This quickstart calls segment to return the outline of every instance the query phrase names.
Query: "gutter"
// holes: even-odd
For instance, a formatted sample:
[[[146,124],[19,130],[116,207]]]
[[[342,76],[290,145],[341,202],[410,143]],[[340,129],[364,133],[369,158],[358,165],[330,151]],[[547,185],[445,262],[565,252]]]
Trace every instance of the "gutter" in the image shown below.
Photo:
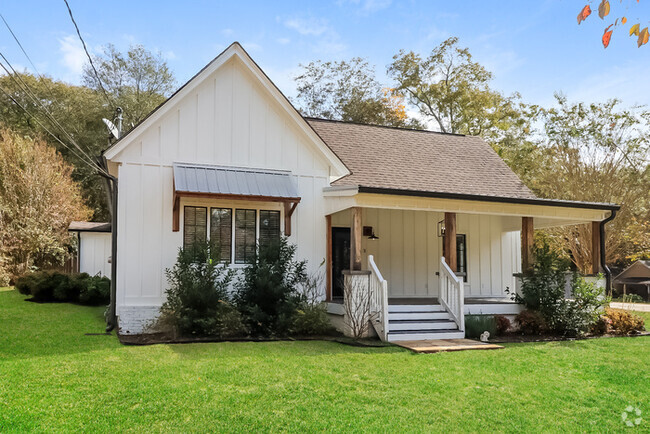
[[[583,202],[551,199],[535,198],[521,198],[470,194],[460,193],[438,192],[398,189],[358,186],[358,193],[384,194],[417,197],[437,198],[488,202],[509,203],[531,205],[551,206],[588,209],[607,210],[614,212],[620,209],[620,205],[607,203]]]
[[[118,179],[110,174],[105,174],[100,172],[100,175],[105,178],[107,191],[110,193],[110,200],[109,202],[111,214],[111,273],[110,300],[108,308],[108,312],[106,318],[107,323],[106,332],[110,332],[117,326],[116,313],[117,256],[117,216],[118,194]],[[108,168],[106,159],[103,155],[98,158],[100,166],[108,173]]]
[[[616,217],[617,212],[614,208],[611,212],[610,216],[600,222],[599,226],[600,240],[600,260],[601,266],[605,273],[606,281],[606,290],[607,294],[612,294],[612,274],[609,268],[606,263],[605,236],[605,225]]]

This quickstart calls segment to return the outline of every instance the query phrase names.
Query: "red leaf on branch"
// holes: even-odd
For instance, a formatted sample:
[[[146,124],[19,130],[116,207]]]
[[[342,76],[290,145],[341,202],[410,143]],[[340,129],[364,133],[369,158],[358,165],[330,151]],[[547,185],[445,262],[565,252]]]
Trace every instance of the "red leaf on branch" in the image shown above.
[[[586,4],[580,12],[577,18],[578,24],[579,24],[587,18],[591,13],[592,12],[590,6]]]
[[[602,41],[604,48],[607,48],[610,42],[613,31],[612,30],[608,30],[614,25],[609,25],[605,30],[602,39]]]

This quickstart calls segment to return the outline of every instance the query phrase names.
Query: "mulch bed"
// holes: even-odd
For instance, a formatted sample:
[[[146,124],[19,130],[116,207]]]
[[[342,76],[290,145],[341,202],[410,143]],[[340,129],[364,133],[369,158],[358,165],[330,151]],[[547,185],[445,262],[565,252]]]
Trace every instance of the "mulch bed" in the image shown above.
[[[265,342],[288,341],[307,341],[316,340],[337,341],[342,338],[339,336],[303,336],[279,338],[266,338],[244,337],[236,338],[200,337],[173,337],[165,333],[153,333],[149,334],[129,335],[118,334],[118,338],[123,345],[144,345],[167,344],[180,344],[203,343],[234,342]]]
[[[592,339],[625,337],[639,337],[650,336],[650,332],[646,331],[637,334],[629,335],[616,335],[612,334],[598,335],[589,335],[581,337],[567,337],[552,335],[525,335],[510,333],[502,336],[498,336],[489,340],[490,343],[515,343],[538,342],[569,341]]]

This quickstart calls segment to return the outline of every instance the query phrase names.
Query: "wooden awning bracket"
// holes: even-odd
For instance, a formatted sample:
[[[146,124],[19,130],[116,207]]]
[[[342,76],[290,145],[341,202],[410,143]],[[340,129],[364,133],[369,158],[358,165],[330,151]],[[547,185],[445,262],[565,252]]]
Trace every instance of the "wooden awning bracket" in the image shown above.
[[[294,201],[292,202],[284,202],[284,233],[287,237],[291,235],[291,218],[299,201]]]

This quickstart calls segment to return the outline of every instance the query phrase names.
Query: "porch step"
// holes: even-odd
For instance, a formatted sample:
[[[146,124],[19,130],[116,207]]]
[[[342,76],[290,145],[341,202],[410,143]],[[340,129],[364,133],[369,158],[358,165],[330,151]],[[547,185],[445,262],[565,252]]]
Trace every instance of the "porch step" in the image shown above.
[[[428,331],[421,331],[415,330],[411,331],[389,332],[388,337],[389,342],[401,341],[422,340],[451,339],[463,339],[466,335],[457,329],[441,329],[434,332]]]
[[[457,329],[455,322],[448,320],[394,320],[389,322],[389,331],[391,332],[421,330],[434,330]]]
[[[392,313],[389,311],[388,317],[389,321],[400,320],[446,320],[450,319],[448,312],[444,311],[407,311]]]
[[[389,300],[388,313],[409,312],[443,312],[446,310],[439,304],[420,305],[398,304],[390,304]]]

